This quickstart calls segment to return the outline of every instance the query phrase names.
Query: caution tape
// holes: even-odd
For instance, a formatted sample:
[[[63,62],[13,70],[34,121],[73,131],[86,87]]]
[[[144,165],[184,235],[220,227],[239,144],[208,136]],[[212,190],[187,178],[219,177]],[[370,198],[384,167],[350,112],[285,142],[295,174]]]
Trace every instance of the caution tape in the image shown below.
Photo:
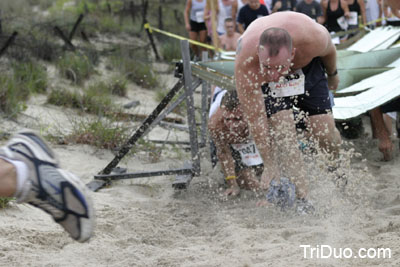
[[[196,45],[212,50],[219,52],[225,52],[224,50],[211,45],[206,44],[204,43],[189,39],[185,37],[175,34],[158,29],[151,26],[149,25],[151,24],[148,23],[144,24],[144,28],[148,30],[151,34],[154,31],[171,37],[177,39],[182,40],[186,40],[190,43]]]

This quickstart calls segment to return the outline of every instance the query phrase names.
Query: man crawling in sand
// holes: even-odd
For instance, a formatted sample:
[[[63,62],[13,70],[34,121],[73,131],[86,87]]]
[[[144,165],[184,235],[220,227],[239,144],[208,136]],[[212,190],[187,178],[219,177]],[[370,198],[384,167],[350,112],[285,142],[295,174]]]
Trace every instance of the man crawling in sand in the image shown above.
[[[296,186],[296,197],[303,200],[308,195],[304,166],[301,154],[297,144],[293,107],[297,107],[305,116],[305,120],[310,137],[314,139],[322,150],[337,155],[341,140],[340,135],[336,128],[331,111],[332,103],[329,90],[336,90],[339,82],[336,65],[336,51],[328,31],[321,25],[315,22],[306,15],[294,12],[278,12],[266,17],[259,18],[250,25],[239,40],[236,54],[235,69],[236,86],[244,116],[249,124],[250,130],[264,163],[264,171],[261,177],[260,186],[264,189],[269,188],[272,180],[278,180],[282,177],[289,177]]]
[[[208,126],[211,135],[216,147],[218,160],[220,161],[228,188],[225,192],[225,195],[237,196],[240,192],[240,188],[256,190],[260,187],[255,172],[256,168],[262,169],[262,161],[254,142],[250,141],[248,127],[246,122],[243,118],[243,113],[237,95],[236,91],[219,90],[214,93],[210,110],[210,118]]]

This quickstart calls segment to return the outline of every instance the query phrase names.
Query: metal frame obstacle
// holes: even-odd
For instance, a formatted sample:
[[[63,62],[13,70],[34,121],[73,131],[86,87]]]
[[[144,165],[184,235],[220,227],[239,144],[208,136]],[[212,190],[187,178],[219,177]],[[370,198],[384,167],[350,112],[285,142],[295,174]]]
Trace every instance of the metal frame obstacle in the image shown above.
[[[174,76],[179,77],[178,81],[148,117],[143,121],[141,125],[117,153],[113,160],[100,172],[94,176],[94,180],[86,184],[92,191],[96,191],[108,185],[113,181],[124,179],[129,179],[177,174],[176,178],[172,185],[175,189],[182,189],[187,187],[193,177],[200,174],[200,161],[199,146],[205,146],[207,137],[208,99],[210,88],[209,83],[192,76],[190,59],[189,44],[187,40],[181,40],[182,62],[177,64],[177,68]],[[187,118],[189,129],[191,158],[191,162],[184,162],[183,167],[177,169],[161,170],[146,172],[142,172],[126,173],[126,169],[117,167],[119,163],[126,155],[139,139],[151,131],[151,129],[161,122],[166,116],[184,100],[186,101],[187,111]],[[202,116],[200,143],[198,139],[193,93],[202,84],[201,118]],[[185,92],[179,96],[175,102],[171,104],[170,103],[183,86],[185,88]]]

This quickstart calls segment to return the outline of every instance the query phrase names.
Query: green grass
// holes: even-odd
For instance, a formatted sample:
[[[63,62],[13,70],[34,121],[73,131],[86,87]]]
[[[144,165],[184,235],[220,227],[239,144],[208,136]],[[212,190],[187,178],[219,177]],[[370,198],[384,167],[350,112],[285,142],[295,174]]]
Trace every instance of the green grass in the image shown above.
[[[116,126],[107,120],[103,120],[99,118],[94,120],[85,120],[75,121],[73,125],[73,132],[65,137],[65,143],[88,144],[99,148],[110,149],[114,150],[120,148],[126,141],[128,137],[127,133],[128,129],[121,126]]]
[[[13,77],[6,74],[0,74],[0,112],[1,112],[8,117],[15,118],[19,112],[26,109],[26,105],[25,102],[28,98],[30,94],[29,90],[17,83]]]
[[[57,62],[57,66],[59,70],[61,75],[67,79],[71,80],[74,83],[80,85],[93,74],[95,73],[94,67],[88,56],[77,52],[66,52]]]
[[[118,110],[116,106],[112,104],[110,97],[101,93],[96,91],[94,87],[90,88],[83,93],[76,92],[72,92],[65,90],[60,89],[52,90],[48,96],[47,103],[59,106],[70,108],[78,109],[82,111],[90,114],[94,114],[100,116],[107,116]]]
[[[14,198],[4,197],[0,197],[0,209],[3,209],[8,206],[8,203]]]
[[[16,62],[12,64],[12,68],[14,72],[14,80],[19,84],[27,89],[31,93],[45,93],[47,89],[47,74],[46,69],[42,66],[33,61],[27,62]]]

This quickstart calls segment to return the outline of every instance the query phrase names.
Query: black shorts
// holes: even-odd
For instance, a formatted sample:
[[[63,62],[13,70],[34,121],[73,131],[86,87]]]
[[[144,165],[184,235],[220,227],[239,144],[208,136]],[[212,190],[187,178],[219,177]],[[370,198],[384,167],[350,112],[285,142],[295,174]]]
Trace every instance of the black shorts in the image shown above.
[[[206,31],[206,26],[204,22],[200,23],[196,22],[197,21],[190,20],[190,24],[191,30],[189,31],[195,32]]]
[[[331,111],[332,108],[328,85],[324,67],[321,59],[318,57],[312,60],[306,67],[302,68],[302,70],[305,76],[305,93],[301,95],[286,97],[272,97],[268,84],[264,84],[261,88],[264,95],[264,101],[268,118],[279,111],[291,109],[295,106],[302,111],[306,112],[309,116],[321,114],[326,114]]]
[[[396,98],[398,99],[392,100],[392,101],[385,104],[380,107],[382,112],[385,113],[389,112],[400,111],[400,98]]]

